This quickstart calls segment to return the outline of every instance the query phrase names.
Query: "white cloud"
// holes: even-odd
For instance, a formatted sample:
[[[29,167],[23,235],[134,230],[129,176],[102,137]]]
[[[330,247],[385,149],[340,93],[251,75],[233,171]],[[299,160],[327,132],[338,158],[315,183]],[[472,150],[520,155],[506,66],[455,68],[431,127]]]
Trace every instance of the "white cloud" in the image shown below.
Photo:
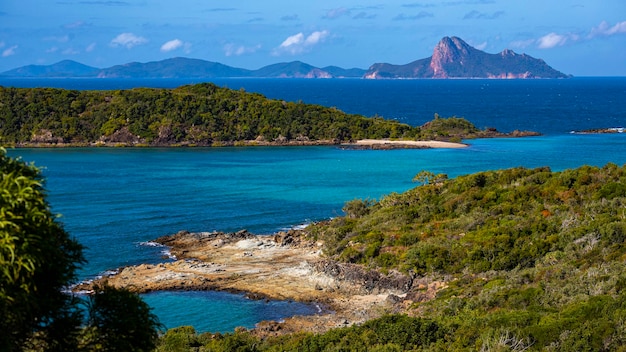
[[[95,42],[90,44],[85,48],[85,52],[92,52],[94,51],[96,47],[96,43]]]
[[[12,56],[16,54],[16,51],[18,47],[18,45],[14,45],[6,49],[2,52],[2,57],[7,57]]]
[[[317,31],[315,32],[314,32],[306,38],[305,43],[305,45],[310,46],[315,45],[322,41],[328,36],[329,32],[327,31]]]
[[[554,48],[554,47],[563,45],[568,41],[568,37],[564,35],[560,35],[556,33],[552,32],[542,37],[537,40],[538,46],[539,48],[544,49]]]
[[[304,41],[304,35],[301,31],[299,34],[293,35],[289,37],[281,43],[280,47],[283,48],[288,48],[294,46],[301,45]]]
[[[249,46],[249,47],[241,45],[237,45],[232,43],[229,43],[224,46],[224,50],[225,56],[241,56],[241,55],[254,53],[260,49],[261,49],[261,45],[259,44],[255,46]]]
[[[130,33],[122,33],[113,39],[110,43],[111,46],[116,47],[121,46],[125,47],[129,49],[133,48],[135,46],[144,44],[148,42],[146,38],[139,36],[134,35],[136,34]]]
[[[282,53],[288,53],[293,55],[298,54],[309,51],[316,45],[324,41],[330,34],[330,32],[326,30],[321,31],[316,31],[307,36],[306,36],[301,32],[297,34],[291,36],[284,40],[278,48],[274,50],[274,55],[279,55]]]
[[[476,45],[473,46],[477,49],[480,50],[482,50],[486,49],[486,48],[488,44],[487,42],[484,42]]]
[[[161,52],[168,52],[176,50],[183,48],[184,52],[188,54],[189,53],[191,52],[191,44],[187,42],[184,42],[178,39],[174,39],[167,42],[163,44],[160,48]]]
[[[183,46],[184,45],[183,41],[182,41],[178,39],[174,39],[167,42],[162,45],[160,49],[163,52],[167,52],[175,50]]]
[[[602,21],[597,27],[592,28],[591,32],[588,36],[591,38],[602,35],[605,36],[610,36],[622,33],[626,33],[626,21],[621,22],[614,25],[615,26],[610,26],[606,21]]]
[[[560,34],[553,32],[546,35],[536,40],[520,41],[511,44],[520,47],[524,47],[529,45],[534,42],[536,43],[538,48],[543,49],[548,49],[564,45],[568,43],[572,43],[589,40],[602,36],[611,36],[626,33],[626,21],[620,22],[612,26],[605,21],[603,21],[597,26],[592,28],[589,34],[585,35],[582,33],[578,34],[572,33],[564,34]]]
[[[510,46],[514,48],[522,48],[522,49],[530,46],[537,42],[535,39],[529,39],[525,40],[522,40],[511,42]]]
[[[323,17],[323,18],[328,19],[335,19],[343,16],[350,15],[351,12],[352,11],[344,7],[339,7],[341,8],[337,8],[329,10]]]

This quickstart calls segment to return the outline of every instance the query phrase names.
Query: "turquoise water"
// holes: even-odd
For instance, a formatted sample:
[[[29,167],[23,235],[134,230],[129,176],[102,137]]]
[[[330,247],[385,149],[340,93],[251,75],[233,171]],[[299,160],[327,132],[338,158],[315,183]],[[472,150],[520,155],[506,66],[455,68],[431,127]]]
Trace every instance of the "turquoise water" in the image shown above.
[[[313,304],[304,304],[288,301],[261,301],[248,299],[242,294],[208,291],[204,292],[198,291],[166,292],[155,292],[143,295],[143,299],[157,312],[168,312],[160,316],[169,327],[188,325],[192,322],[196,330],[202,332],[232,332],[238,327],[253,328],[255,323],[264,320],[270,320],[279,321],[287,317],[295,315],[309,315],[318,313],[322,310]]]
[[[397,150],[380,151],[346,150],[334,147],[277,147],[170,149],[98,148],[9,150],[9,154],[43,167],[53,212],[60,213],[67,230],[86,246],[88,263],[81,272],[81,277],[87,279],[121,266],[163,261],[162,248],[146,246],[144,242],[182,230],[197,231],[236,231],[242,229],[264,234],[340,215],[344,202],[357,198],[379,198],[391,192],[401,192],[415,186],[411,181],[414,175],[423,170],[447,174],[451,177],[474,172],[520,166],[531,167],[549,166],[554,170],[590,165],[601,166],[609,162],[626,164],[626,134],[584,135],[567,133],[579,126],[598,127],[622,127],[626,118],[626,108],[613,100],[626,101],[626,80],[613,81],[606,93],[598,89],[602,84],[594,83],[587,93],[582,85],[575,94],[586,98],[560,100],[555,97],[523,102],[534,111],[543,111],[543,116],[531,118],[519,112],[497,126],[545,126],[546,136],[517,139],[489,139],[469,141],[470,147],[463,149]],[[316,312],[318,307],[286,302],[251,301],[240,295],[208,292],[166,292],[144,296],[166,326],[193,325],[200,331],[231,331],[237,326],[251,327],[260,320]],[[506,83],[470,82],[444,84],[440,81],[433,83],[431,94],[419,99],[409,89],[404,98],[385,94],[389,90],[398,94],[408,83],[363,84],[363,96],[374,95],[368,89],[379,89],[378,100],[392,114],[400,116],[410,103],[419,110],[422,104],[433,104],[427,98],[438,92],[443,97],[462,99],[464,91],[479,92],[485,84],[504,86]],[[501,92],[492,111],[500,111],[508,98],[510,107],[520,105],[520,96],[528,96],[528,85],[540,86],[544,91],[571,92],[572,86],[564,90],[560,81],[550,86],[549,82],[532,83],[506,84],[510,92],[509,96]],[[299,92],[303,100],[324,98],[317,81],[308,90],[304,82],[285,81],[291,97]],[[465,115],[464,111],[489,111],[490,99],[476,101],[476,95],[469,94],[465,101],[466,110],[457,101],[458,115]],[[358,95],[343,95],[347,110],[358,107]],[[492,117],[472,120],[478,125],[491,125]],[[389,101],[402,101],[395,113]],[[326,99],[334,101],[336,91],[329,90]],[[280,93],[277,81],[272,81],[274,94]],[[607,113],[596,112],[598,106],[610,108]],[[423,90],[427,83],[422,82],[414,86]],[[304,87],[294,93],[296,82]],[[571,114],[577,109],[581,111],[580,117]],[[262,85],[261,79],[253,84]]]

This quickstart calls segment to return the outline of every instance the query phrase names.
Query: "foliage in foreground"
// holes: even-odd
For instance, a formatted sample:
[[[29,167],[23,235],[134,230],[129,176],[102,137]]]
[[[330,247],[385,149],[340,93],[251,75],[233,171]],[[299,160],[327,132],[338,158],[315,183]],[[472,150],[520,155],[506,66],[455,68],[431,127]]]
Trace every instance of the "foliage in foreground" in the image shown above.
[[[148,351],[154,348],[160,324],[147,305],[138,296],[127,291],[108,287],[98,287],[88,301],[89,311],[88,322],[85,327],[81,308],[82,302],[76,297],[63,291],[76,280],[76,271],[84,261],[81,245],[66,232],[49,209],[40,171],[35,167],[6,156],[5,150],[0,151],[0,351]]]
[[[609,164],[601,168],[588,166],[557,172],[544,168],[531,169],[521,168],[484,172],[448,179],[443,175],[420,173],[415,179],[425,184],[401,194],[391,194],[379,200],[354,200],[345,205],[346,216],[310,227],[311,236],[325,240],[325,253],[335,259],[361,264],[377,270],[397,270],[446,282],[447,286],[431,301],[414,303],[409,312],[414,317],[390,316],[356,327],[337,329],[324,334],[301,334],[260,341],[244,331],[216,337],[171,331],[161,340],[161,348],[184,335],[193,340],[196,347],[211,351],[220,351],[233,346],[242,351],[396,351],[405,350],[428,351],[461,350],[506,351],[540,350],[555,351],[626,351],[626,167]],[[402,336],[422,336],[425,325],[428,335],[418,340],[402,341]]]

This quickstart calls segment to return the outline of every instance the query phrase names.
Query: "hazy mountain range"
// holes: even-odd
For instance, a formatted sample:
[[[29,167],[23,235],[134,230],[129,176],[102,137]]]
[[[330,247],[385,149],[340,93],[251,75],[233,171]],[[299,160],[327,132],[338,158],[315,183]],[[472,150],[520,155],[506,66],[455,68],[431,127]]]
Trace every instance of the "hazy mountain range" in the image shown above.
[[[353,68],[349,69],[333,66],[320,68],[298,61],[273,64],[254,70],[233,67],[216,62],[187,58],[175,58],[152,62],[142,63],[135,62],[104,68],[95,68],[70,60],[66,60],[50,65],[28,65],[0,73],[0,77],[11,78],[185,78],[224,78],[245,77],[268,78],[354,78],[377,79],[480,78],[566,78],[570,76],[556,70],[543,61],[524,54],[519,54],[507,49],[497,54],[490,54],[473,47],[457,37],[444,37],[434,49],[432,56],[403,65],[395,65],[387,63],[375,63],[368,69]]]

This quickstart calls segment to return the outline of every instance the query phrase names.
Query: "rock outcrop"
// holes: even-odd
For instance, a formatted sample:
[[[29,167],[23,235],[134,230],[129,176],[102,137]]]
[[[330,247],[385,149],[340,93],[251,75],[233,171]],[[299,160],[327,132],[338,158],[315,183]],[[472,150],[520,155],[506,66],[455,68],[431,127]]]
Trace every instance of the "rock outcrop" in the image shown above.
[[[153,241],[169,248],[173,260],[157,264],[144,264],[122,268],[103,278],[75,286],[74,291],[89,292],[93,284],[105,282],[116,287],[123,287],[135,292],[147,292],[161,290],[217,290],[237,292],[244,292],[251,298],[261,299],[266,298],[318,303],[323,308],[319,315],[302,317],[291,317],[280,323],[268,322],[260,324],[255,333],[265,336],[298,331],[325,331],[334,327],[350,325],[378,317],[386,312],[401,312],[412,303],[406,297],[410,295],[416,299],[425,300],[434,297],[436,292],[445,287],[445,283],[393,272],[385,274],[353,264],[339,263],[321,256],[321,244],[308,240],[302,231],[294,230],[278,233],[272,236],[252,234],[243,230],[235,233],[212,232],[194,233],[183,231],[173,235],[161,237]]]
[[[496,54],[490,54],[477,49],[471,46],[458,37],[444,37],[435,47],[431,57],[415,61],[405,65],[395,65],[384,63],[379,63],[372,65],[363,78],[374,79],[425,78],[488,78],[511,79],[542,78],[565,78],[569,76],[552,68],[541,59],[537,59],[525,54],[518,54],[508,49]]]

